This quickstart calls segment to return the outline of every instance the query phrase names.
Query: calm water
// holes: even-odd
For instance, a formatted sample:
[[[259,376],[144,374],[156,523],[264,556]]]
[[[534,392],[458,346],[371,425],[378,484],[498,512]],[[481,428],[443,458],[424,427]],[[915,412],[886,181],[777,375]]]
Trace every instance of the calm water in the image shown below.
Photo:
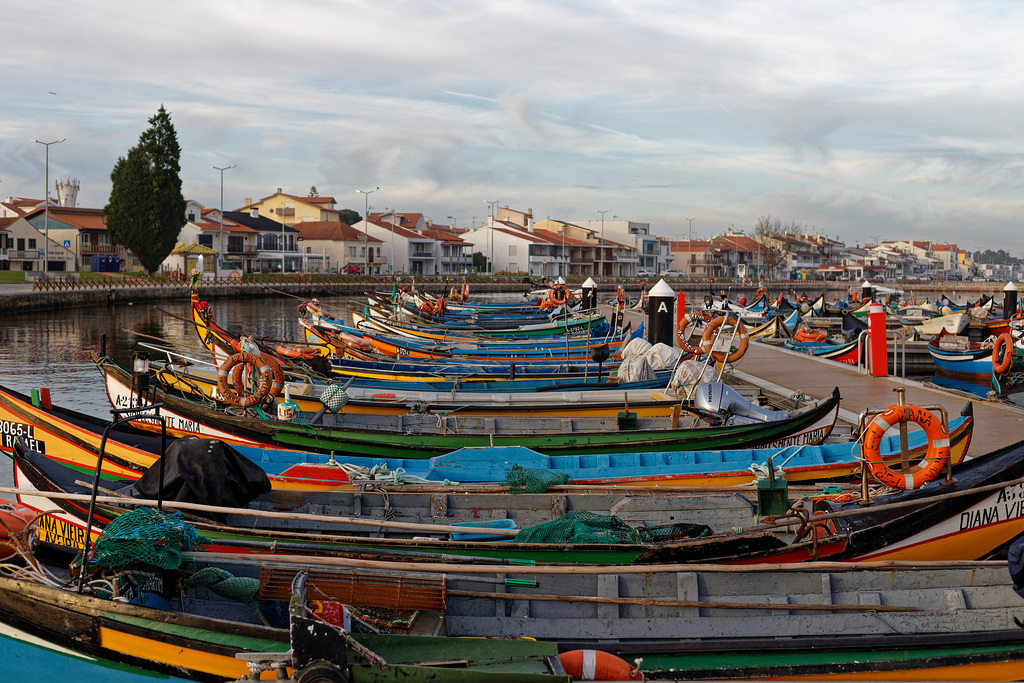
[[[198,353],[202,348],[190,321],[190,303],[185,300],[95,307],[43,312],[7,317],[0,326],[0,384],[26,394],[39,387],[49,388],[53,403],[110,420],[110,408],[99,371],[91,360],[91,352],[100,353],[106,334],[106,354],[127,367],[132,352],[140,349],[139,342],[173,346]],[[297,340],[301,338],[297,309],[301,299],[269,294],[265,297],[242,299],[211,299],[216,321],[230,331],[279,340]],[[350,305],[361,303],[352,298],[328,297],[319,299],[325,309],[340,317]],[[0,460],[0,486],[13,486],[13,476],[6,457]]]

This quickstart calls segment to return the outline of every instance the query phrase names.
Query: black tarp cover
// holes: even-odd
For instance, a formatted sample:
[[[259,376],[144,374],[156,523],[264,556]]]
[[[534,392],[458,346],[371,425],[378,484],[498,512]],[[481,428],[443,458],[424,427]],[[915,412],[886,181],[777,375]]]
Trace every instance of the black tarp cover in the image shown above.
[[[164,456],[163,500],[236,508],[244,507],[256,497],[271,490],[269,478],[261,468],[229,445],[219,440],[190,437],[176,440],[169,445]],[[140,497],[154,500],[158,497],[160,466],[159,460],[147,470],[134,486]],[[219,522],[225,521],[225,515],[220,513],[191,511]]]

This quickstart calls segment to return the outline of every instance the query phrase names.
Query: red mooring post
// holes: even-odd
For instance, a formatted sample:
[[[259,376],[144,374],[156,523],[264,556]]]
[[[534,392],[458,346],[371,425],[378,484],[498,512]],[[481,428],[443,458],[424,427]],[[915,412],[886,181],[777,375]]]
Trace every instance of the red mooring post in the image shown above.
[[[676,320],[676,326],[682,320],[686,313],[686,297],[685,292],[681,291],[677,293]]]
[[[868,350],[871,368],[870,372],[871,376],[888,376],[888,370],[886,323],[886,318],[884,308],[880,303],[870,303],[868,315],[869,339]]]

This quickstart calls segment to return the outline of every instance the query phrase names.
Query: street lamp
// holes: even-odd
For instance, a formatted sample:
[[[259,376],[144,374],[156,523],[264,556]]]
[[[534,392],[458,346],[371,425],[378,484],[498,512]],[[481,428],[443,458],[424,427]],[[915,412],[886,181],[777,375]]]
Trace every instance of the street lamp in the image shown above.
[[[493,278],[494,273],[493,254],[494,217],[494,210],[497,204],[500,200],[489,201],[485,199],[485,203],[488,203],[490,214],[490,229],[489,233],[490,241],[490,262],[489,264],[490,274]]]
[[[44,253],[43,274],[45,275],[48,271],[48,209],[49,205],[48,182],[48,153],[50,145],[57,144],[65,141],[66,138],[50,142],[44,142],[37,140],[32,141],[44,145],[46,149],[45,158],[44,202]]]
[[[368,240],[368,195],[380,190],[379,185],[372,190],[365,191],[357,189],[356,191],[364,195],[364,234],[362,240],[364,244],[363,249],[364,262],[365,270],[364,275],[369,274],[369,262],[367,258]],[[392,258],[393,256],[393,244],[394,232],[392,227]]]
[[[599,260],[599,267],[601,271],[599,275],[603,277],[605,273],[604,272],[604,230],[605,214],[611,210],[596,210],[601,216],[601,244],[599,247],[599,253],[601,257]]]
[[[688,254],[688,276],[693,277],[693,264],[694,256],[692,246],[692,222],[698,218],[683,218],[687,220],[689,225],[689,235],[687,248]]]
[[[220,215],[219,238],[218,250],[220,251],[219,259],[223,261],[223,183],[224,171],[235,167],[235,164],[224,167],[220,167],[212,166],[213,169],[220,171]],[[214,275],[217,276],[216,268]]]

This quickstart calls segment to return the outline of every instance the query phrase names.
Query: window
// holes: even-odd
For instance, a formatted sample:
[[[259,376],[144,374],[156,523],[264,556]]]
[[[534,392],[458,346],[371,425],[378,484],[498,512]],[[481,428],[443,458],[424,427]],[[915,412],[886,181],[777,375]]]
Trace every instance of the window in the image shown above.
[[[351,257],[355,257],[356,255],[356,247],[354,246],[349,246],[348,249],[348,256]]]
[[[213,248],[213,234],[201,234],[197,236],[197,243],[202,246],[209,248]]]
[[[28,246],[29,250],[37,248],[37,240],[31,237],[28,241]]]
[[[509,245],[508,250],[508,256],[517,256],[517,245]]]

